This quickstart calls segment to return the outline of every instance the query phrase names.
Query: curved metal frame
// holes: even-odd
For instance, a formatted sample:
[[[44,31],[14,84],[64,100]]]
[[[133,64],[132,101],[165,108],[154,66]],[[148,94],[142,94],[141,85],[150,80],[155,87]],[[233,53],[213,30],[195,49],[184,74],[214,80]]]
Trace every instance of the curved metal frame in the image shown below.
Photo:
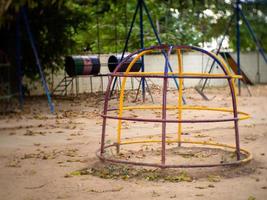
[[[101,145],[100,149],[97,152],[97,156],[102,160],[112,162],[155,167],[168,168],[202,167],[208,167],[240,164],[252,160],[252,155],[247,150],[240,149],[239,138],[238,121],[251,117],[246,113],[237,111],[237,103],[236,90],[234,81],[242,76],[232,75],[223,59],[222,59],[213,53],[194,46],[177,46],[159,45],[144,49],[139,50],[125,57],[110,76],[105,96],[104,109],[102,115],[103,119]],[[202,78],[227,79],[230,90],[232,99],[232,109],[220,108],[214,108],[194,106],[182,106],[182,87],[183,79],[188,78]],[[165,154],[166,150],[166,143],[178,143],[179,147],[183,143],[199,144],[227,148],[232,150],[235,149],[237,160],[229,163],[186,165],[170,165],[166,164],[166,158]],[[159,78],[163,79],[163,86],[162,105],[158,106],[140,106],[124,107],[124,94],[127,77],[142,77]],[[182,123],[196,123],[219,122],[225,122],[228,121],[234,121],[235,139],[235,146],[217,143],[193,141],[186,141],[181,139],[182,127]],[[148,163],[114,159],[105,157],[105,149],[115,146],[118,153],[120,150],[120,145],[139,143],[150,143],[153,142],[161,142],[161,163]],[[150,140],[121,142],[121,134],[122,120],[149,122],[157,122],[162,123],[162,135],[161,140]],[[192,50],[200,52],[212,58],[222,70],[223,74],[188,73],[184,73],[182,63],[181,50]],[[154,50],[161,51],[165,54],[165,65],[164,72],[130,72],[131,68],[139,58],[154,51]],[[205,110],[227,112],[234,114],[232,118],[218,119],[190,120],[186,120],[182,119],[182,110]],[[162,119],[151,119],[139,118],[123,117],[123,110],[133,110],[136,109],[162,109]],[[167,82],[168,78],[178,78],[180,86],[178,91],[179,95],[177,106],[167,106]],[[114,77],[123,77],[119,100],[119,108],[108,109],[109,98]],[[118,119],[117,142],[111,145],[105,145],[106,125],[108,119]],[[178,123],[177,140],[166,140],[166,123]],[[177,53],[178,63],[178,73],[168,72],[169,59],[168,58],[173,49],[175,49]],[[177,116],[178,120],[167,119],[166,115],[166,111],[171,109],[179,111]],[[123,73],[118,72],[122,65],[134,55],[134,58],[128,66],[127,70]],[[118,116],[108,115],[108,112],[118,110]],[[246,157],[241,160],[241,152]],[[238,114],[244,115],[239,118]]]

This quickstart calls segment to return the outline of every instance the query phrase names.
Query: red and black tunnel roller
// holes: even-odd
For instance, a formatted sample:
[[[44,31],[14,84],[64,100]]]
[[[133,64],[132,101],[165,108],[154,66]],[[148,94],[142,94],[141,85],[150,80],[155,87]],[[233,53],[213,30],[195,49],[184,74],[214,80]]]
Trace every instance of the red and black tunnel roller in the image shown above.
[[[65,59],[65,69],[68,75],[72,77],[72,76],[83,75],[96,75],[100,72],[100,68],[101,66],[100,61],[98,57],[86,56],[66,56]]]

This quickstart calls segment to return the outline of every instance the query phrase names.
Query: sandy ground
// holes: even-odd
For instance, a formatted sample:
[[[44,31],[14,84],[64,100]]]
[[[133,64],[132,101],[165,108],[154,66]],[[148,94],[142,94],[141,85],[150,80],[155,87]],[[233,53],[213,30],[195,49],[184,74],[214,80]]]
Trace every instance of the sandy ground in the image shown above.
[[[267,86],[262,85],[251,87],[252,97],[248,96],[245,87],[242,95],[239,99],[239,110],[250,113],[252,119],[240,122],[240,138],[241,146],[253,153],[253,160],[244,166],[229,168],[224,167],[203,169],[184,169],[182,170],[194,178],[190,181],[171,182],[164,180],[151,181],[140,178],[134,178],[125,180],[119,179],[104,179],[93,175],[71,176],[70,174],[75,171],[92,166],[100,162],[94,153],[100,146],[102,121],[100,115],[103,103],[101,95],[83,95],[73,100],[55,99],[56,115],[49,114],[45,97],[38,97],[27,99],[23,112],[17,112],[1,117],[0,122],[0,199],[6,200],[19,199],[25,200],[50,199],[142,199],[208,199],[263,200],[267,198]],[[193,137],[198,137],[226,143],[233,143],[233,137],[232,124],[226,123],[188,125],[183,128],[185,132]],[[217,89],[213,88],[207,91],[209,97],[214,100],[206,102],[192,89],[185,90],[187,100],[189,104],[198,104],[216,106],[229,106],[230,95],[224,88]],[[162,126],[146,126],[142,124],[134,130],[129,128],[127,137],[151,137],[156,129]],[[114,131],[117,123],[113,120],[108,125],[108,131]],[[175,92],[170,92],[170,100],[175,102]],[[203,113],[200,117],[212,117],[213,113]],[[161,99],[160,95],[154,90],[155,101]],[[198,117],[192,113],[186,113],[187,117]],[[148,115],[150,114],[139,112],[134,115]],[[169,132],[175,132],[174,127],[170,127]],[[116,100],[111,103],[117,105]],[[216,179],[209,178],[212,176],[216,177]],[[112,140],[116,136],[110,136]],[[194,162],[194,158],[188,161]]]

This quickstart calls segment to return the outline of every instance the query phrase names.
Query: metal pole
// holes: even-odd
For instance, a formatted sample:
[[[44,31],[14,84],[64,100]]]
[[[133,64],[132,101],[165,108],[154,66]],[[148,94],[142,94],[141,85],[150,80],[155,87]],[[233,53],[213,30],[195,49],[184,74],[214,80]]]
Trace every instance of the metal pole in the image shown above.
[[[64,71],[64,84],[65,96],[69,95],[68,94],[67,85],[67,78],[66,71]]]
[[[93,85],[92,80],[92,76],[90,76],[90,85],[91,93],[93,93],[93,88],[92,83]]]
[[[238,119],[237,102],[235,93],[234,84],[232,81],[233,80],[228,79],[228,81],[230,88],[232,99],[233,112],[234,118],[235,119],[234,122],[235,135],[236,151],[237,160],[240,160],[240,143],[239,132]]]
[[[54,113],[54,105],[53,105],[49,90],[46,82],[45,77],[43,73],[41,65],[37,51],[34,41],[34,39],[32,33],[30,29],[30,24],[29,26],[28,18],[27,16],[25,7],[23,7],[21,11],[22,11],[22,13],[24,21],[26,28],[26,29],[30,42],[33,52],[36,62],[39,71],[40,77],[41,75],[42,84],[46,93],[51,113]]]
[[[79,94],[79,83],[78,76],[75,76],[75,80],[76,92],[76,96],[80,95]]]
[[[130,38],[134,23],[136,19],[136,17],[140,4],[139,5],[139,0],[138,1],[138,2],[136,6],[135,12],[133,17],[129,31],[127,35],[127,36],[124,47],[121,58],[120,59],[120,63],[124,57],[124,55],[128,46],[128,43]],[[112,96],[115,89],[115,88],[117,81],[117,77],[115,77],[115,80],[114,80],[110,94],[110,98]]]
[[[147,90],[151,98],[152,102],[153,104],[154,102],[154,100],[150,89],[147,82],[147,79],[145,79],[146,87],[147,85]]]
[[[263,49],[260,43],[257,38],[255,33],[250,25],[250,24],[247,19],[243,13],[243,12],[240,8],[240,14],[246,25],[249,31],[251,36],[255,43],[258,49],[258,50],[262,56],[266,64],[267,64],[267,58]]]
[[[128,43],[130,38],[134,23],[136,19],[136,17],[139,7],[141,7],[139,3],[139,0],[138,1],[135,11],[131,24],[126,40],[125,44],[121,58],[120,62],[123,58],[125,53],[128,46]]]
[[[143,6],[143,0],[139,0],[140,10],[139,14],[140,22],[139,20],[140,34],[140,46],[142,50],[144,47],[144,41],[143,24],[143,9],[142,4]],[[143,102],[145,102],[145,95],[146,91],[144,90],[146,90],[145,85],[145,78],[143,77],[141,78],[142,84],[142,92]],[[141,59],[142,64],[141,71],[143,72],[145,71],[144,66],[144,56],[142,56]]]
[[[238,75],[241,75],[240,62],[240,23],[239,25],[240,21],[240,0],[236,0],[236,9],[235,7],[236,13],[236,40],[237,56],[237,61]],[[240,96],[241,94],[241,81],[242,80],[238,79],[238,92]]]
[[[161,163],[163,167],[165,165],[166,157],[166,120],[165,122],[166,118],[167,96],[167,89],[168,77],[167,79],[168,71],[168,57],[171,52],[172,48],[171,46],[168,53],[168,54],[165,58],[164,76],[165,76],[163,80],[163,88],[162,105],[162,121],[163,119],[162,126],[162,146],[161,159]]]
[[[102,93],[104,93],[103,88],[103,76],[100,76],[101,80],[101,89]]]
[[[154,35],[155,35],[159,45],[161,45],[162,44],[156,29],[153,22],[147,7],[144,1],[143,0],[143,5],[149,20],[151,26],[154,33]],[[176,79],[177,78],[173,78],[176,86],[178,90],[179,86],[178,83]],[[168,67],[171,72],[173,72],[173,71],[169,63],[168,62]],[[166,55],[163,50],[163,54],[166,60]],[[186,104],[184,97],[183,99],[183,103]]]
[[[260,83],[260,62],[259,57],[259,53],[257,50],[257,70],[256,77],[257,83]]]

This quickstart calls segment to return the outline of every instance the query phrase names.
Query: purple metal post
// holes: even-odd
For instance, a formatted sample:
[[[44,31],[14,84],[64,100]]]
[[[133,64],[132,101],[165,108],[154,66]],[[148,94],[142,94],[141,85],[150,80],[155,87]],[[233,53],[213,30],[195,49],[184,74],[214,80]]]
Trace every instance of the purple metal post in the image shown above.
[[[106,91],[104,99],[104,106],[103,115],[104,113],[103,118],[102,129],[101,146],[101,156],[104,152],[105,140],[106,124],[107,118],[105,115],[107,115],[108,105],[109,98],[110,92],[110,88],[114,78],[112,75],[111,78],[109,80]]]
[[[240,160],[240,151],[239,136],[238,119],[237,104],[235,96],[235,92],[233,87],[234,87],[232,83],[231,84],[231,80],[228,80],[231,92],[232,99],[233,113],[235,120],[234,119],[235,134],[236,150],[237,161],[238,160]]]
[[[163,79],[163,89],[162,106],[162,140],[162,150],[161,154],[162,154],[161,163],[164,167],[166,159],[166,157],[165,159],[166,149],[166,113],[167,95],[167,85],[168,79],[169,78],[165,77]],[[165,58],[165,62],[164,75],[167,76],[168,74],[168,57],[172,49],[172,47],[171,47],[168,52],[168,54]]]

